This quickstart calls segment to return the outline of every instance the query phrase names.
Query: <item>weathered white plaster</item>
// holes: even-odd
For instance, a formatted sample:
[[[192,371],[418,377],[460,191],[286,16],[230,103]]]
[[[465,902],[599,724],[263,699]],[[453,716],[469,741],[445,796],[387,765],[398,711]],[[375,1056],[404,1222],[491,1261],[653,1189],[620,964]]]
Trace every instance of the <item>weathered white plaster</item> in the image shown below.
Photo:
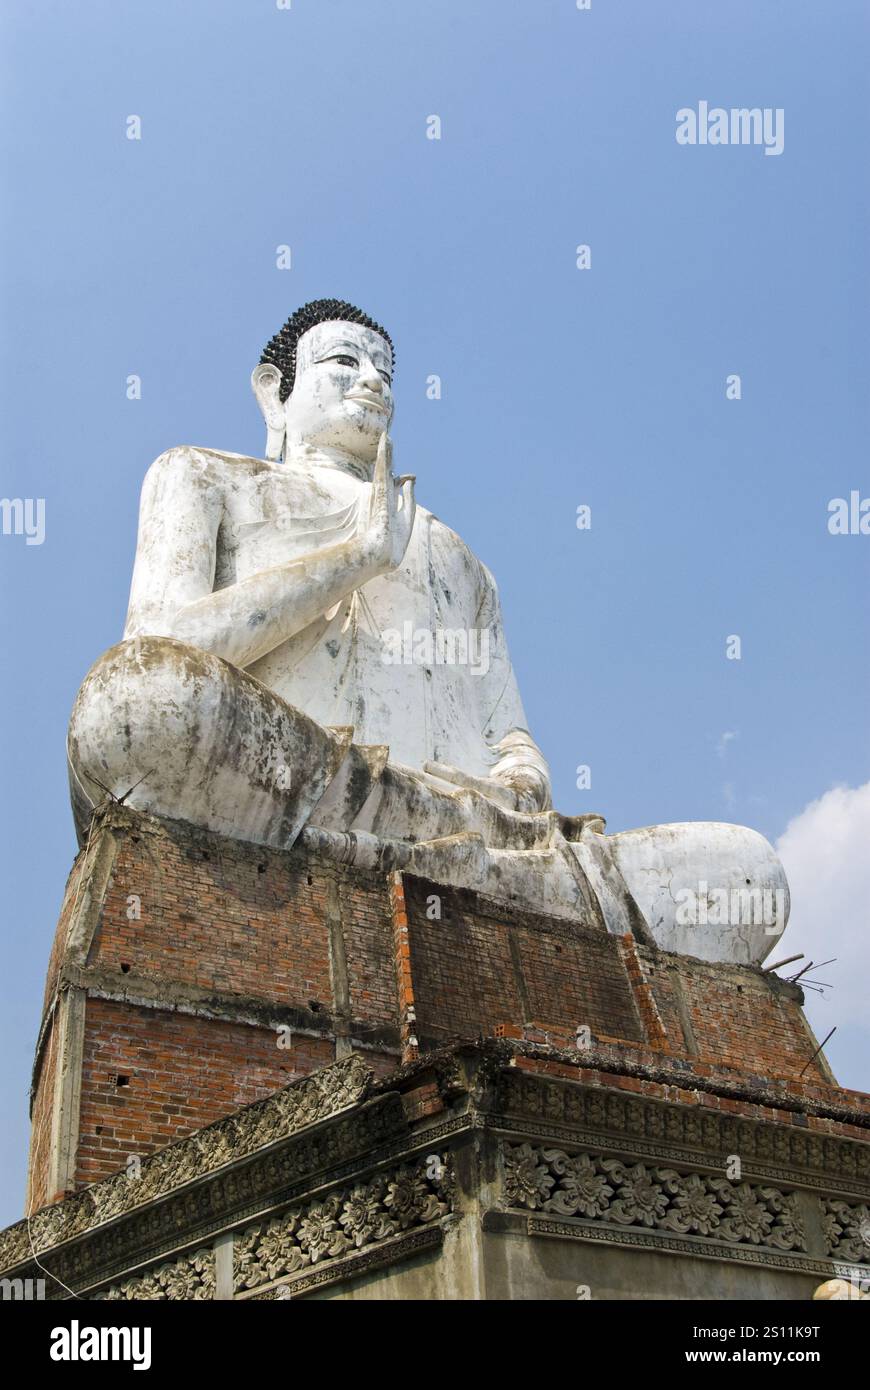
[[[764,958],[782,934],[789,914],[788,884],[781,864],[769,843],[753,829],[725,823],[690,822],[653,826],[608,836],[610,850],[626,884],[658,942],[663,948],[711,960],[758,961]]]

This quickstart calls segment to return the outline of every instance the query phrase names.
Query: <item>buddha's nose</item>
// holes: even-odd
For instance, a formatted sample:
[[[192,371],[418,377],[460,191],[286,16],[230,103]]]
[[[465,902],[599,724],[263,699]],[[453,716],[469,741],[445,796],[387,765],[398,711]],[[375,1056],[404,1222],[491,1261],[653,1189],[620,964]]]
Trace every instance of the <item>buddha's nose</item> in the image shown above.
[[[384,380],[372,362],[362,363],[360,373],[359,384],[366,389],[383,395]]]

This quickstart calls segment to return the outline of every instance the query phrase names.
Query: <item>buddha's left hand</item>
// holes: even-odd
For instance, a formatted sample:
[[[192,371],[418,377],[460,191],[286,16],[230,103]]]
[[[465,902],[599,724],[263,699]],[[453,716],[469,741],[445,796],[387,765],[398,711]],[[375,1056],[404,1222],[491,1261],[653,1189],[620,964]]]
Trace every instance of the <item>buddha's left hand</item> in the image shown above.
[[[523,769],[516,766],[498,777],[479,777],[465,773],[450,765],[437,762],[426,762],[423,769],[431,775],[459,786],[474,791],[509,810],[532,814],[542,810],[548,798],[548,790],[536,768]]]

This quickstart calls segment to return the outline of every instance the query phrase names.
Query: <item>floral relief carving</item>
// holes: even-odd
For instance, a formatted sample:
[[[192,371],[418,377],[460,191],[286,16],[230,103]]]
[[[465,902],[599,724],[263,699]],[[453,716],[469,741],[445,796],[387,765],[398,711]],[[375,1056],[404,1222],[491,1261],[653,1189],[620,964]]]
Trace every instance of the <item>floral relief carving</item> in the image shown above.
[[[175,1301],[188,1300],[201,1301],[214,1299],[215,1293],[215,1274],[214,1253],[212,1249],[202,1249],[182,1259],[161,1265],[143,1275],[113,1286],[94,1296],[97,1300],[118,1301]]]
[[[805,1234],[794,1195],[770,1186],[759,1186],[695,1172],[686,1173],[640,1162],[634,1164],[589,1153],[569,1154],[563,1150],[526,1144],[503,1145],[506,1205],[625,1226],[663,1230],[739,1243],[799,1251],[806,1250]]]
[[[672,1204],[660,1223],[660,1227],[684,1234],[710,1235],[718,1225],[723,1208],[716,1200],[716,1195],[710,1188],[710,1184],[695,1172],[679,1180]]]
[[[545,1155],[552,1166],[552,1170],[560,1179],[559,1188],[548,1204],[548,1209],[566,1215],[577,1214],[593,1219],[603,1216],[614,1190],[608,1182],[605,1174],[599,1171],[588,1154],[580,1154],[570,1158],[557,1150],[545,1150]]]
[[[557,1180],[550,1174],[547,1164],[543,1159],[544,1151],[525,1143],[506,1147],[505,1156],[506,1178],[510,1204],[536,1210],[546,1210],[551,1190]],[[559,1151],[552,1150],[553,1155]]]
[[[825,1199],[821,1200],[823,1228],[828,1253],[837,1259],[860,1264],[870,1264],[870,1207],[866,1204],[850,1204],[842,1200]]]
[[[617,1197],[607,1209],[607,1217],[622,1224],[653,1227],[665,1213],[669,1198],[664,1186],[677,1178],[677,1174],[665,1169],[653,1170],[641,1163],[629,1167],[618,1160],[599,1160],[602,1168],[612,1179]]]
[[[322,1199],[297,1205],[269,1222],[252,1225],[234,1239],[234,1285],[237,1290],[252,1289],[320,1262],[345,1256],[416,1227],[424,1226],[449,1212],[452,1182],[444,1157],[433,1164],[431,1156],[416,1166],[406,1165],[373,1177],[370,1181],[339,1189]]]

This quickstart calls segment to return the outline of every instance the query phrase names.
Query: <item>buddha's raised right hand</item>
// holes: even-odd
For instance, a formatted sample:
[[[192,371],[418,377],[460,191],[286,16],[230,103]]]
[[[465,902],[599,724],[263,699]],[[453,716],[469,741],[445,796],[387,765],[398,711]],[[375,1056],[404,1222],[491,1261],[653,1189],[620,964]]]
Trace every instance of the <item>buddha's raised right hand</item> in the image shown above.
[[[361,537],[365,561],[380,574],[397,569],[403,560],[412,532],[416,508],[414,493],[415,476],[403,475],[397,478],[392,474],[392,443],[385,431],[380,438],[371,487],[370,506]]]

